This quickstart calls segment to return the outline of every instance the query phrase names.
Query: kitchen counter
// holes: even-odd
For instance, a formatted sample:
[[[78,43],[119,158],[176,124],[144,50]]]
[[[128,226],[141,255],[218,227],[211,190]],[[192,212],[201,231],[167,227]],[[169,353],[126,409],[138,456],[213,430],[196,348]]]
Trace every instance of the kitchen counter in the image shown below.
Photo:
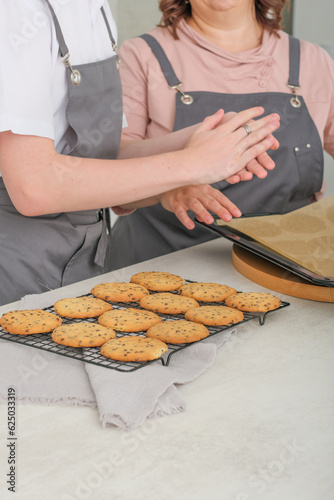
[[[115,428],[102,428],[96,408],[73,406],[39,406],[19,403],[16,408],[17,428],[17,466],[16,493],[8,492],[6,482],[8,450],[7,441],[7,403],[0,404],[0,495],[2,499],[29,500],[71,500],[75,499],[118,500],[300,500],[332,500],[334,493],[334,304],[315,302],[277,294],[282,300],[290,302],[290,306],[269,314],[263,327],[253,320],[238,326],[237,334],[219,351],[214,365],[198,378],[178,388],[188,404],[184,412],[147,421],[138,429],[128,432]],[[270,291],[248,280],[235,270],[231,261],[232,244],[222,238],[70,286],[67,290],[76,295],[87,293],[96,284],[103,281],[128,281],[136,271],[159,270],[172,272],[190,280],[221,282],[242,291]],[[0,307],[0,314],[15,308],[15,303]]]

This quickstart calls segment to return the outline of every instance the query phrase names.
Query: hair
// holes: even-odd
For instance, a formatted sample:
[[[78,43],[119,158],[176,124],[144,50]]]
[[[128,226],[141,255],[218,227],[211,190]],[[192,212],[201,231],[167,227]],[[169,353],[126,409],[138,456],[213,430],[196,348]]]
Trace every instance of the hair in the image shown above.
[[[282,12],[285,5],[289,4],[289,0],[254,0],[256,19],[264,28],[278,36],[278,32],[281,28]],[[159,7],[162,13],[162,17],[159,26],[168,28],[171,32],[174,38],[178,40],[177,27],[181,19],[186,19],[191,17],[191,4],[185,0],[159,0]]]

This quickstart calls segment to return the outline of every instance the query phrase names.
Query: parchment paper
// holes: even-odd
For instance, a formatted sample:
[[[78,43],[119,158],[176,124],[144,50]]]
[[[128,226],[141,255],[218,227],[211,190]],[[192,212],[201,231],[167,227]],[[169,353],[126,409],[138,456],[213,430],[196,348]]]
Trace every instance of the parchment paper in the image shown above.
[[[217,224],[228,228],[233,228],[246,235],[270,249],[295,263],[302,266],[312,272],[324,277],[334,277],[334,195],[292,212],[282,215],[263,216],[240,219],[234,219],[229,223],[218,219]]]

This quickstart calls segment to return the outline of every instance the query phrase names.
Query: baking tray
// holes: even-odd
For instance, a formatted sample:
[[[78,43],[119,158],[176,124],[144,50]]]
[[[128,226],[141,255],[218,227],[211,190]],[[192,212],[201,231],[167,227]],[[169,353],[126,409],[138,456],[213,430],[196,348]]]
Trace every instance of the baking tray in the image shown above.
[[[168,344],[168,352],[158,359],[146,362],[122,362],[112,360],[101,355],[99,347],[85,348],[78,348],[61,345],[54,342],[50,334],[14,335],[6,332],[0,326],[0,339],[9,341],[74,359],[95,365],[123,372],[132,372],[159,360],[164,366],[168,366],[173,355],[178,352],[200,341],[184,344]],[[208,326],[209,334],[208,338],[236,326],[252,320],[258,320],[259,324],[263,326],[268,315],[280,310],[290,305],[288,302],[281,301],[281,306],[275,310],[264,313],[244,313],[244,318],[241,322],[230,325],[216,327]],[[110,302],[114,309],[140,308],[139,303],[128,303]],[[74,319],[62,318],[64,324],[79,322],[84,321],[98,323],[97,318],[79,319]],[[173,320],[184,319],[184,315],[169,315],[156,313],[164,320]],[[132,333],[116,332],[117,337],[136,335],[140,335],[145,337],[145,332]],[[203,303],[199,302],[200,305],[224,305],[224,302],[214,303]],[[53,306],[43,309],[48,312],[55,313]],[[84,296],[93,297],[90,293]],[[187,283],[192,283],[193,281],[186,280]],[[170,292],[177,294],[177,292]]]
[[[288,271],[293,273],[307,280],[316,285],[320,286],[333,287],[334,285],[334,277],[328,276],[324,276],[317,274],[297,263],[276,252],[264,244],[241,232],[240,232],[234,228],[228,226],[228,222],[226,225],[218,225],[217,222],[222,220],[214,216],[214,222],[210,225],[204,223],[195,219],[196,223],[221,236],[267,260],[274,263]],[[279,214],[245,214],[240,219],[256,217],[264,217],[272,215],[281,215]]]

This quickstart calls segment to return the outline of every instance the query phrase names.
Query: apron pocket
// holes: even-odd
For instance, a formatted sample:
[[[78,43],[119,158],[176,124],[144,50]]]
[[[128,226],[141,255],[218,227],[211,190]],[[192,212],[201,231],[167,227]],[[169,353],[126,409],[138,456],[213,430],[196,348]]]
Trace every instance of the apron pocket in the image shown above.
[[[316,163],[315,155],[313,153],[312,146],[310,143],[303,144],[294,147],[294,151],[298,168],[299,178],[299,186],[294,195],[294,199],[300,199],[312,196],[315,193],[321,189],[322,181],[322,173],[319,172],[319,167]]]
[[[64,269],[62,279],[62,286],[65,286],[69,284],[96,276],[102,273],[102,267],[96,261],[96,257],[101,249],[100,244],[103,244],[103,249],[105,252],[105,239],[108,235],[102,235],[103,220],[101,220],[96,223],[89,225],[86,229],[84,241],[80,248],[70,259]]]

